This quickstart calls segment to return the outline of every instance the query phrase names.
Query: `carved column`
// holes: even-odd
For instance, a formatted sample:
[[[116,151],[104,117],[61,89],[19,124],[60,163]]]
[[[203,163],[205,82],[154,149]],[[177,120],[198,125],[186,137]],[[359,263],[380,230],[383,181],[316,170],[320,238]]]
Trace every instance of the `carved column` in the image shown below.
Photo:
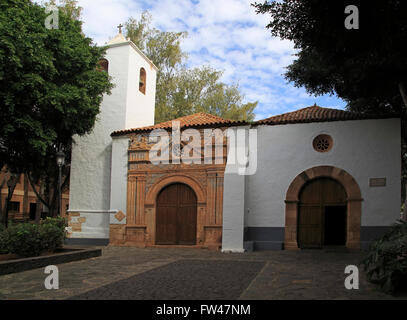
[[[144,175],[142,176],[138,176],[137,179],[137,186],[136,191],[137,189],[136,202],[136,212],[135,221],[136,225],[144,225],[145,223],[144,203],[145,197],[145,192],[146,176]]]
[[[223,188],[224,178],[224,174],[219,172],[218,174],[217,172],[217,179],[216,206],[215,225],[222,225],[223,213]]]
[[[216,172],[210,171],[208,171],[207,176],[207,206],[205,224],[208,225],[213,225],[215,224],[216,216],[216,190],[217,186],[216,181],[216,176],[217,178]]]
[[[127,201],[127,225],[131,225],[135,224],[136,208],[136,194],[137,182],[137,178],[131,175],[128,179]]]

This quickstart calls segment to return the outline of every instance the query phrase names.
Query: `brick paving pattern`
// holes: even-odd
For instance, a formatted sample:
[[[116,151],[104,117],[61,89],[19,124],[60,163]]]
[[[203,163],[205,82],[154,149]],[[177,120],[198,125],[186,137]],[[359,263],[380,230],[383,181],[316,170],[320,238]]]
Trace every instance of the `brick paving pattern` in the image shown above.
[[[199,260],[180,260],[133,277],[110,284],[72,298],[76,300],[128,300],[132,299],[137,300],[195,300],[224,299],[233,300],[239,298],[240,294],[250,283],[262,268],[265,262],[237,261]]]

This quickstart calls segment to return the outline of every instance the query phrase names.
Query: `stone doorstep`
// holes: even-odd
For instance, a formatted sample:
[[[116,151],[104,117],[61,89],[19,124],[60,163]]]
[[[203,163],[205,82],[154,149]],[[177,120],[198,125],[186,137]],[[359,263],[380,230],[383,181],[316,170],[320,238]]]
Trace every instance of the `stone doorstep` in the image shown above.
[[[98,257],[102,255],[102,249],[93,247],[81,247],[79,246],[75,247],[65,247],[62,249],[71,250],[73,251],[58,253],[46,256],[42,256],[3,261],[0,262],[0,275],[4,275],[14,273],[35,269],[43,267],[50,265],[56,265],[74,261],[82,260],[94,257]]]

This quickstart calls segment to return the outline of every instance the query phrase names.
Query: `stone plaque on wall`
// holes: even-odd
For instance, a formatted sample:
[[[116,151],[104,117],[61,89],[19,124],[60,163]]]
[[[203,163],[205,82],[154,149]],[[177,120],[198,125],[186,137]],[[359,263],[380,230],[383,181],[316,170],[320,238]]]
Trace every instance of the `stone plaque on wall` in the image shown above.
[[[370,178],[369,182],[369,186],[372,187],[385,187],[386,185],[386,178]]]

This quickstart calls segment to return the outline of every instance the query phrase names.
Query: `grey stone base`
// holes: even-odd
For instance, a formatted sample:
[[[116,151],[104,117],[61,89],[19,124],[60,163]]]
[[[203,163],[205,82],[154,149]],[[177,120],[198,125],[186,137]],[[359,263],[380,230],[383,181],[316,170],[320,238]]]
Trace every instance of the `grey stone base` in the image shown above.
[[[244,241],[244,250],[247,252],[253,252],[254,250],[254,242],[252,241]]]
[[[246,227],[244,233],[244,249],[247,251],[255,251],[278,250],[284,250],[284,227]],[[378,239],[390,230],[391,226],[361,226],[361,250],[368,250],[371,243]]]
[[[284,246],[284,243],[279,241],[256,241],[254,245],[254,251],[266,251],[279,250],[283,250]]]
[[[361,249],[364,250],[368,250],[370,246],[373,242],[381,237],[392,228],[389,226],[362,226],[361,229]]]
[[[76,238],[69,238],[65,240],[65,244],[67,245],[86,246],[107,246],[109,243],[109,239],[102,239]]]
[[[283,250],[284,238],[284,227],[247,227],[245,230],[245,238],[244,247],[246,251],[262,251],[279,250]]]

